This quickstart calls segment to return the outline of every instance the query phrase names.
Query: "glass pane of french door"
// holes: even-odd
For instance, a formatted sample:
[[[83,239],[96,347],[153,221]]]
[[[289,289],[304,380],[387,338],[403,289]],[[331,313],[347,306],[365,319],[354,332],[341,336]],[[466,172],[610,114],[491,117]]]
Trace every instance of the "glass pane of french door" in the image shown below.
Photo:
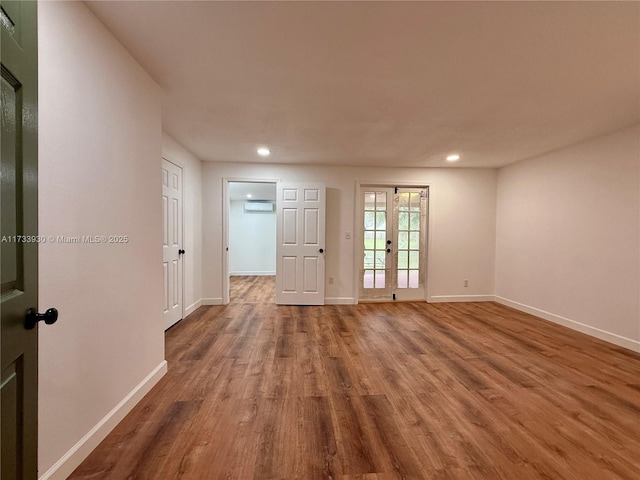
[[[420,232],[421,228],[420,215],[420,191],[406,191],[397,194],[398,200],[397,250],[398,254],[397,277],[397,288],[418,288],[419,284],[420,252]]]
[[[388,219],[389,212],[393,191],[389,189],[377,189],[364,191],[364,234],[362,274],[361,290],[366,290],[371,298],[382,295],[388,294],[390,272],[387,259],[387,240],[390,233]]]

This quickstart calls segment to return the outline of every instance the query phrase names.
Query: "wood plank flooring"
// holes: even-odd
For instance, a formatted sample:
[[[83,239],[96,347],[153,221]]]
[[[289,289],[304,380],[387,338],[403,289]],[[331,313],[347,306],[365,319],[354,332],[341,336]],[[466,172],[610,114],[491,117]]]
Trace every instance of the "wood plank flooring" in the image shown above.
[[[640,355],[494,303],[452,304],[399,303],[312,307],[273,306],[273,277],[233,277],[229,306],[202,307],[166,333],[167,374],[69,478],[78,479],[299,479],[384,480],[397,479],[638,480],[640,476]]]

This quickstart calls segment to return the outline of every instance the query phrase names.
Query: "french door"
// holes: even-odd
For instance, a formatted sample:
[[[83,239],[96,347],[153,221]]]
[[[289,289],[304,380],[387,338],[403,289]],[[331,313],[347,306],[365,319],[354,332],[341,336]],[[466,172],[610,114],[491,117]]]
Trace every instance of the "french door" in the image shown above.
[[[359,298],[365,300],[425,300],[426,256],[426,235],[428,208],[428,188],[372,187],[363,187],[361,191],[363,210],[363,223],[362,236],[363,256],[360,272]]]

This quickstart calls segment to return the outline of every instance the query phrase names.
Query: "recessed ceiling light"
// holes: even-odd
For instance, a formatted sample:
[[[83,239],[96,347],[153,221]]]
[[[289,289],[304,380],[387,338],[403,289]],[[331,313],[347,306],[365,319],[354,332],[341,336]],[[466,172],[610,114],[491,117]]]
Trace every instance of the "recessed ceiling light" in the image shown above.
[[[446,159],[447,161],[454,162],[459,160],[460,159],[460,155],[456,154],[452,154],[446,157]]]
[[[247,199],[248,198],[252,198],[252,194],[248,193],[250,194],[246,194]]]
[[[261,156],[265,157],[270,155],[270,153],[271,153],[269,149],[265,147],[261,147],[257,149],[257,153]]]

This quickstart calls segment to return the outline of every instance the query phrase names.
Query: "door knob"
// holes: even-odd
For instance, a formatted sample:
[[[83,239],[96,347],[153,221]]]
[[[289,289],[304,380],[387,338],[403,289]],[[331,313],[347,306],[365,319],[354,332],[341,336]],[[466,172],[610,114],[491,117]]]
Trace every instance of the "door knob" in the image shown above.
[[[388,245],[389,245],[393,242],[391,240],[387,240],[386,243]]]
[[[52,324],[56,322],[58,318],[58,312],[56,308],[51,308],[47,309],[45,313],[37,313],[36,309],[32,308],[27,310],[25,316],[24,325],[25,329],[33,329],[38,321],[43,321],[48,325]]]
[[[185,250],[183,249],[179,249],[178,252],[179,255],[185,254]]]
[[[386,250],[387,253],[390,253],[391,251],[390,247],[389,249],[388,247]]]
[[[324,253],[324,249],[320,248],[319,251],[319,253]]]

